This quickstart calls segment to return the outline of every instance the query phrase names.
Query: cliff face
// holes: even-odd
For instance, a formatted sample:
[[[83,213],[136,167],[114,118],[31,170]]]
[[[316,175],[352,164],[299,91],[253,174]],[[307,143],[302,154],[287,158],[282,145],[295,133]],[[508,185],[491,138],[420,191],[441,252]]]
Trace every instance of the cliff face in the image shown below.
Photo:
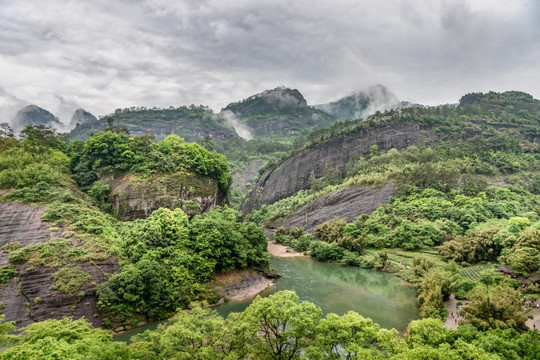
[[[345,219],[347,222],[351,222],[358,216],[362,214],[370,214],[380,206],[388,203],[393,193],[394,187],[392,183],[388,183],[379,188],[370,188],[364,187],[360,188],[354,187],[338,190],[322,197],[310,204],[306,204],[297,210],[287,218],[273,225],[277,227],[283,226],[289,230],[294,227],[303,227],[306,232],[312,233],[319,224],[326,221],[331,221],[337,218]]]
[[[426,141],[428,145],[432,145],[439,137],[429,131],[429,127],[425,127],[415,123],[396,123],[394,124],[382,124],[366,129],[333,138],[312,148],[301,151],[280,162],[266,171],[254,185],[252,190],[244,205],[244,214],[248,214],[257,209],[264,204],[271,204],[281,199],[289,197],[295,194],[300,190],[309,188],[308,180],[312,172],[317,177],[322,177],[325,167],[331,167],[357,160],[361,156],[368,154],[371,145],[377,145],[380,151],[387,151],[393,148],[400,150],[421,141]]]
[[[181,107],[176,109],[142,109],[130,111],[118,111],[111,115],[114,119],[116,126],[121,126],[126,127],[132,136],[141,136],[150,132],[154,134],[157,140],[162,140],[166,137],[172,134],[177,134],[183,138],[188,142],[198,142],[207,135],[215,139],[222,140],[226,140],[238,137],[233,127],[229,125],[223,117],[214,113],[209,109],[201,107]],[[105,130],[108,126],[106,117],[95,120],[87,121],[82,123],[71,131],[68,136],[72,140],[86,140],[93,134]]]
[[[147,217],[155,210],[161,207],[170,209],[181,208],[191,217],[210,210],[216,207],[225,205],[225,200],[217,185],[217,181],[211,178],[191,173],[177,173],[173,174],[161,174],[149,177],[141,177],[131,174],[127,174],[120,177],[115,177],[111,175],[100,176],[101,180],[110,186],[113,202],[113,206],[119,220],[127,221]]]
[[[74,295],[68,295],[55,288],[55,281],[53,274],[60,269],[56,267],[49,267],[33,266],[26,262],[16,264],[17,274],[10,282],[0,287],[0,300],[4,306],[3,310],[7,321],[15,321],[17,326],[21,327],[36,321],[41,321],[51,318],[60,319],[69,315],[75,319],[84,317],[96,326],[102,326],[102,317],[97,307],[97,298],[94,291],[100,284],[106,281],[106,274],[117,272],[119,267],[114,257],[104,260],[78,263],[77,267],[92,278],[81,286]],[[0,247],[9,243],[20,242],[21,248],[61,237],[66,228],[53,228],[51,224],[40,221],[46,206],[37,207],[14,202],[0,203]],[[3,249],[0,253],[0,266],[8,265],[9,254]],[[82,245],[75,240],[71,240],[74,251]]]
[[[240,187],[243,194],[247,194],[248,190],[247,185],[248,183],[252,183],[257,176],[259,169],[265,164],[265,160],[251,160],[246,163],[244,171],[239,171],[232,174],[233,179],[232,188],[233,189]]]

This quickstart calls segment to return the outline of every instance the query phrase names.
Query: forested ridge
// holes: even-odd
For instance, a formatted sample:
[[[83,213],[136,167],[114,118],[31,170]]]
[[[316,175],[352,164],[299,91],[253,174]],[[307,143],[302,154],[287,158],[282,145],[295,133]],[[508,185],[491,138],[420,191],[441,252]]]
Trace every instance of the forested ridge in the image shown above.
[[[70,140],[41,125],[24,129],[25,141],[15,140],[6,129],[0,141],[0,201],[48,206],[41,220],[58,229],[59,238],[31,245],[9,242],[2,247],[10,262],[0,268],[1,287],[18,277],[27,266],[54,268],[55,291],[76,296],[90,280],[81,264],[114,258],[120,268],[94,287],[105,328],[120,324],[169,318],[156,329],[137,335],[129,345],[114,341],[106,331],[92,327],[85,319],[51,319],[29,325],[16,334],[10,321],[0,325],[0,338],[6,359],[56,358],[147,359],[535,359],[540,358],[540,331],[525,327],[533,303],[539,303],[540,231],[540,101],[520,92],[465,94],[458,105],[404,108],[375,113],[365,119],[341,122],[297,138],[291,146],[270,141],[208,140],[201,146],[173,134],[158,142],[152,135],[130,136],[121,128],[112,126],[84,141]],[[405,122],[419,123],[436,136],[434,143],[419,142],[400,149],[381,150],[374,144],[367,153],[344,163],[325,167],[321,174],[310,173],[306,188],[291,196],[263,206],[247,215],[225,206],[191,217],[180,209],[158,209],[146,218],[128,222],[118,221],[111,206],[110,189],[99,179],[104,172],[134,173],[144,177],[162,173],[191,172],[214,179],[233,207],[239,208],[243,197],[231,187],[231,170],[226,157],[211,149],[229,149],[236,169],[247,159],[271,160],[259,171],[260,177],[295,154],[323,147],[326,141],[382,124],[397,124]],[[378,325],[356,313],[324,314],[316,304],[302,301],[290,290],[262,298],[258,296],[244,312],[222,317],[206,305],[219,299],[207,285],[213,274],[236,269],[268,269],[270,259],[263,229],[268,230],[270,239],[320,260],[366,269],[390,272],[415,285],[421,319],[411,322],[404,335]],[[288,218],[302,207],[347,188],[377,188],[392,183],[393,196],[373,212],[360,214],[351,220],[329,218],[309,232],[299,226],[286,226]],[[452,295],[464,304],[456,331],[441,326],[450,314],[444,303]],[[39,298],[30,307],[39,306]]]

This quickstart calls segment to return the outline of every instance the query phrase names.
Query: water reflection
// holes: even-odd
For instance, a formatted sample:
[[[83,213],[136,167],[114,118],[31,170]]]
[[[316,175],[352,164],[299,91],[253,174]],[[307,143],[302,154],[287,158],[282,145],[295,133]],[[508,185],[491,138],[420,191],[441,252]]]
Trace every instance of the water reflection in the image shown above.
[[[418,318],[418,313],[415,303],[415,292],[413,287],[405,284],[398,278],[389,274],[340,265],[323,263],[307,258],[272,258],[272,267],[283,276],[270,288],[264,291],[260,296],[267,296],[272,293],[283,290],[294,290],[302,301],[309,301],[314,303],[322,309],[325,314],[331,312],[341,315],[351,310],[371,318],[385,328],[396,328],[402,333],[410,321]],[[241,302],[233,302],[217,307],[218,312],[224,316],[233,311],[243,311],[250,303],[252,299]]]
[[[314,303],[322,309],[325,314],[332,312],[341,315],[351,310],[371,319],[385,328],[395,328],[402,334],[410,321],[418,318],[418,311],[415,304],[415,291],[413,287],[405,284],[398,278],[389,274],[340,265],[323,263],[309,258],[272,258],[272,266],[282,277],[271,287],[262,292],[260,296],[267,296],[278,291],[287,290],[294,290],[302,301],[309,301]],[[243,301],[233,301],[214,308],[225,318],[230,312],[241,312],[250,304],[253,299],[247,299]],[[157,323],[153,323],[114,338],[120,341],[129,341],[130,337],[147,329],[153,329],[157,328]]]

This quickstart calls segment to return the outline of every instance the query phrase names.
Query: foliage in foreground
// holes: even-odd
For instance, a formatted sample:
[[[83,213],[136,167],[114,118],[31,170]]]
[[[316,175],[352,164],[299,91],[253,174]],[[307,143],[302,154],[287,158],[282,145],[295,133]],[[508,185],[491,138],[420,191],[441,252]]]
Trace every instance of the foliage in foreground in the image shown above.
[[[382,329],[371,320],[351,311],[341,316],[329,314],[324,317],[320,308],[309,302],[301,302],[293,292],[283,291],[265,298],[258,297],[243,313],[231,313],[225,320],[213,310],[197,308],[189,311],[182,311],[153,331],[147,331],[134,337],[131,345],[112,341],[111,336],[102,330],[94,329],[84,320],[49,320],[27,326],[20,334],[4,335],[12,331],[8,322],[0,326],[0,333],[9,344],[2,356],[6,359],[56,359],[60,358],[81,359],[197,359],[203,360],[224,359],[428,359],[512,359],[537,359],[540,352],[540,334],[539,330],[520,332],[512,329],[480,331],[472,326],[462,326],[455,331],[444,329],[440,320],[432,319],[417,320],[410,323],[404,338],[400,337],[396,330]]]

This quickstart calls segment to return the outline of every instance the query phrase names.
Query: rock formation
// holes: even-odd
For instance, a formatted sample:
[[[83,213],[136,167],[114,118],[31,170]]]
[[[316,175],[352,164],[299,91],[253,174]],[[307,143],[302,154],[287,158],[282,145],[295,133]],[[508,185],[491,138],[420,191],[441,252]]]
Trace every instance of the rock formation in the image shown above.
[[[312,233],[320,223],[338,218],[344,219],[348,222],[352,222],[356,217],[362,214],[370,214],[380,206],[389,202],[394,190],[393,183],[388,183],[379,188],[370,188],[364,187],[360,188],[354,187],[339,190],[323,196],[312,203],[303,206],[286,218],[273,225],[272,227],[278,227],[283,226],[289,230],[294,227],[301,227],[307,232]]]
[[[140,177],[130,173],[119,177],[112,175],[100,175],[100,180],[109,185],[113,199],[113,208],[119,220],[127,221],[147,217],[155,210],[161,207],[170,209],[181,208],[191,217],[210,210],[216,207],[225,205],[225,199],[218,187],[217,181],[209,177],[191,173],[176,173],[172,174],[162,174],[149,177]]]
[[[439,137],[429,131],[429,127],[420,125],[416,123],[396,123],[394,124],[380,124],[351,133],[335,137],[317,145],[312,148],[306,149],[279,162],[262,174],[252,190],[244,205],[244,214],[248,214],[257,209],[264,204],[271,204],[281,199],[294,195],[300,190],[309,188],[308,180],[312,172],[315,177],[321,177],[325,167],[333,167],[355,161],[361,156],[369,154],[369,150],[372,145],[377,145],[380,151],[387,151],[393,148],[400,150],[419,142],[425,142],[429,145],[433,144]]]
[[[91,279],[78,289],[76,294],[70,296],[56,289],[53,274],[58,271],[58,267],[48,267],[34,266],[26,262],[19,263],[15,265],[18,274],[8,283],[0,286],[0,296],[6,321],[15,321],[18,328],[36,321],[40,321],[52,318],[59,319],[67,317],[79,318],[84,317],[97,326],[101,326],[103,318],[97,308],[97,299],[95,292],[98,285],[106,281],[106,274],[117,272],[119,267],[114,257],[105,260],[77,263],[81,270],[90,275]],[[52,228],[50,223],[40,221],[46,206],[34,206],[26,205],[16,202],[0,203],[0,248],[7,244],[19,242],[21,247],[48,241],[61,237],[66,229],[62,228]],[[9,255],[5,248],[0,252],[0,266],[8,265]],[[73,238],[72,243],[74,249],[83,245]]]

